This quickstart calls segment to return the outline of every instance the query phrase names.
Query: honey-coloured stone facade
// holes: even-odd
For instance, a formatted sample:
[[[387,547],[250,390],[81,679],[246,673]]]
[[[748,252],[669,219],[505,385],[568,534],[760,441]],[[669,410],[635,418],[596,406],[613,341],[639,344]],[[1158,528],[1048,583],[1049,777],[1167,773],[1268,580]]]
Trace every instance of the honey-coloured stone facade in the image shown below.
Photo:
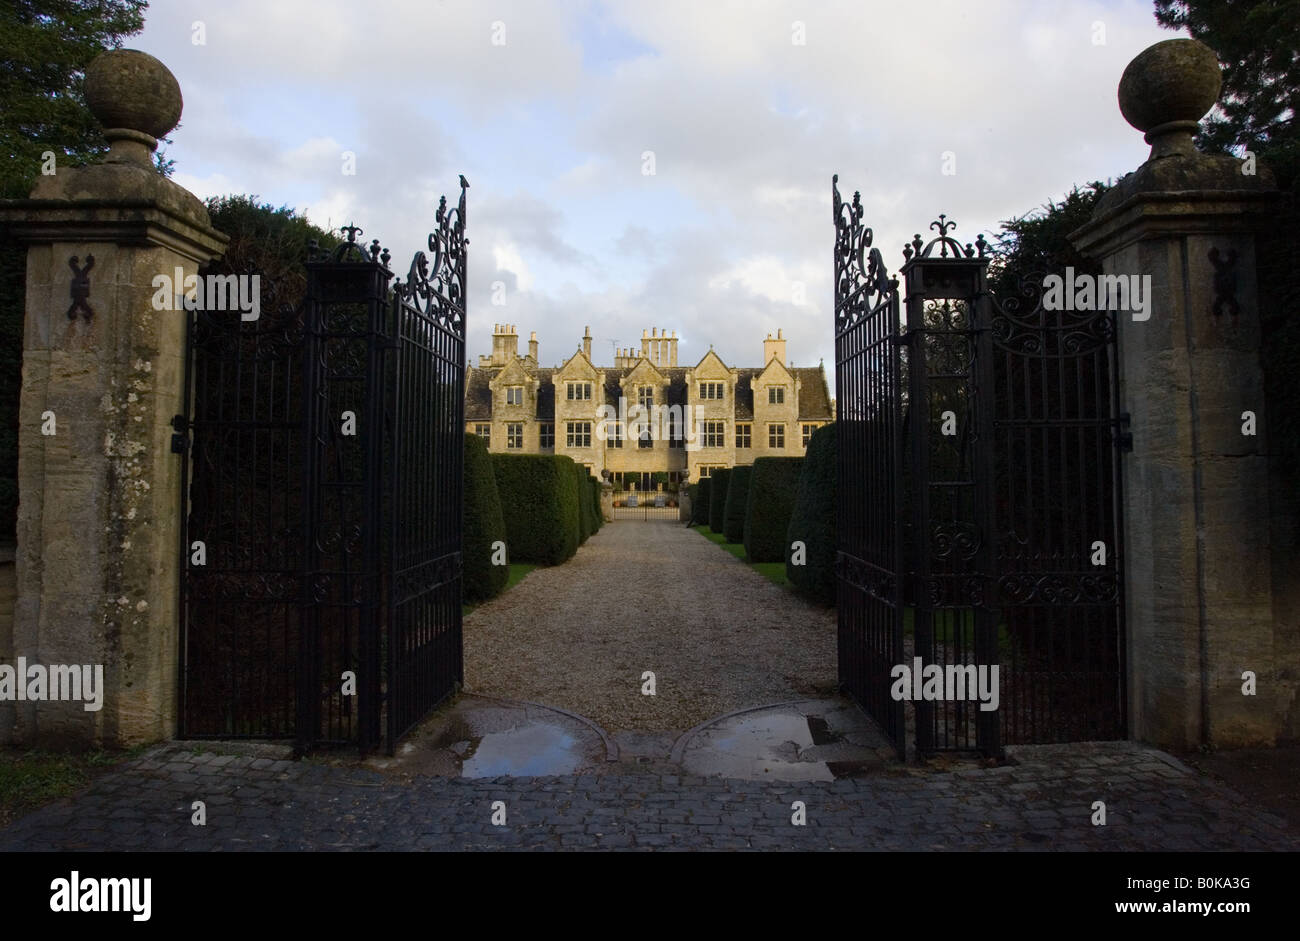
[[[711,348],[694,367],[677,366],[677,336],[657,329],[643,332],[640,351],[618,349],[613,366],[599,366],[592,361],[590,327],[585,332],[579,347],[558,369],[539,366],[537,333],[532,334],[527,355],[519,355],[516,326],[499,323],[494,329],[492,354],[466,370],[466,429],[485,437],[492,453],[565,454],[616,486],[646,489],[670,482],[695,482],[715,468],[749,464],[761,456],[802,456],[811,433],[834,418],[824,366],[791,368],[786,361],[786,341],[779,330],[763,340],[763,367],[730,367]]]

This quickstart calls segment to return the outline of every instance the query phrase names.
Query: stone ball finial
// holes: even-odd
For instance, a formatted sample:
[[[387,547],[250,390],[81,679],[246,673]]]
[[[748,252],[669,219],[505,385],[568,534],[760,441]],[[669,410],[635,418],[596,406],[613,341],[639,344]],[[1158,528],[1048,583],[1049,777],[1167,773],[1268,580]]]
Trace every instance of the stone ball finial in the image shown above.
[[[109,159],[138,159],[139,155],[130,153],[133,147],[121,148],[118,143],[142,145],[150,152],[157,146],[157,138],[164,136],[179,123],[183,105],[179,84],[169,69],[158,59],[142,51],[129,49],[115,49],[99,54],[88,66],[85,73],[84,91],[88,106],[103,128],[112,148]]]
[[[1197,40],[1183,38],[1163,41],[1150,46],[1133,59],[1126,68],[1119,83],[1118,96],[1121,113],[1132,126],[1143,132],[1148,143],[1154,143],[1155,138],[1172,132],[1186,138],[1190,147],[1190,135],[1196,131],[1199,120],[1215,105],[1221,91],[1222,77],[1219,62],[1211,49]]]

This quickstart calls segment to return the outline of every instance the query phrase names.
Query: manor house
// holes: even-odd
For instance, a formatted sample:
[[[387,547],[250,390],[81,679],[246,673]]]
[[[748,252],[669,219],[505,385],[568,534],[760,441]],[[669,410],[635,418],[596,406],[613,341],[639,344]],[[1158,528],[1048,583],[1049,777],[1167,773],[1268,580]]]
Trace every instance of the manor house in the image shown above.
[[[539,366],[537,333],[531,333],[527,355],[519,355],[515,325],[495,325],[492,353],[467,368],[465,415],[467,430],[485,439],[491,452],[560,454],[570,456],[597,477],[607,477],[618,487],[652,488],[656,482],[694,482],[720,468],[749,464],[760,456],[802,456],[815,429],[834,420],[824,367],[790,367],[786,361],[786,342],[780,331],[764,340],[762,367],[729,367],[711,348],[694,367],[678,367],[676,331],[643,330],[640,350],[616,350],[614,366],[598,366],[592,360],[590,327],[585,330],[580,346],[558,369]],[[648,415],[667,416],[662,421],[646,421]]]

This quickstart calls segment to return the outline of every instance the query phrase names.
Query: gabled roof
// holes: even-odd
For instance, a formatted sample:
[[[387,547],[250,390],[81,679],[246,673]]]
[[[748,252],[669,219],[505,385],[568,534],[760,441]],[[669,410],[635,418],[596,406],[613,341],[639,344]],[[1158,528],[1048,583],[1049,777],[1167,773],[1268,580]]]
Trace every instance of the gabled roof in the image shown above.
[[[834,421],[825,370],[822,366],[789,368],[791,372],[797,376],[800,381],[799,407],[798,412],[800,421]]]
[[[826,376],[822,367],[787,367],[800,381],[798,419],[802,421],[830,421],[834,419]],[[489,382],[502,372],[502,367],[471,367],[467,370],[465,416],[467,422],[490,420],[492,403]],[[525,372],[539,380],[537,420],[554,421],[555,411],[555,382],[559,369],[536,367],[520,359]],[[737,371],[734,411],[736,419],[746,421],[754,418],[752,381],[764,371],[758,368],[742,368]],[[687,403],[685,376],[688,370],[683,367],[659,367],[658,371],[668,380],[667,405],[679,405]],[[604,402],[616,406],[622,392],[620,381],[628,375],[630,368],[606,368],[605,373]]]
[[[768,374],[770,372],[774,375],[779,374],[793,378],[793,373],[790,367],[788,367],[777,357],[773,356],[762,370],[757,370],[756,373],[761,376]],[[769,382],[774,377],[768,376]]]
[[[490,421],[492,401],[490,383],[509,367],[470,367],[467,371],[465,413],[465,421]],[[525,374],[539,380],[537,395],[537,419],[542,420],[554,420],[554,387],[552,376],[556,369],[537,367],[525,360],[517,360]]]
[[[698,372],[711,359],[716,362],[718,369],[713,371],[720,371],[726,374],[730,369],[716,352],[711,347],[699,361],[694,368]]]
[[[648,381],[659,382],[668,380],[664,369],[656,366],[645,358],[641,358],[631,367],[626,367],[623,379],[629,379],[635,376],[638,381]]]
[[[663,404],[676,405],[685,404],[687,400],[685,376],[687,371],[686,367],[655,367],[651,366],[667,381],[667,402]],[[635,367],[606,368],[605,400],[607,404],[617,406],[620,395],[624,395],[621,382],[635,370]]]
[[[827,382],[823,368],[819,367],[783,367],[800,382],[798,409],[798,421],[831,421],[834,417],[830,404]],[[754,381],[764,373],[766,369],[752,368],[741,368],[737,374],[735,413],[737,420],[745,421],[754,419]]]
[[[557,375],[573,375],[576,366],[577,374],[592,378],[601,371],[596,367],[582,350],[578,350],[563,362],[560,368],[556,371]]]
[[[536,367],[530,369],[531,361],[524,359],[515,359],[504,367],[500,367],[491,381],[493,385],[497,382],[513,380],[518,381],[534,377]]]

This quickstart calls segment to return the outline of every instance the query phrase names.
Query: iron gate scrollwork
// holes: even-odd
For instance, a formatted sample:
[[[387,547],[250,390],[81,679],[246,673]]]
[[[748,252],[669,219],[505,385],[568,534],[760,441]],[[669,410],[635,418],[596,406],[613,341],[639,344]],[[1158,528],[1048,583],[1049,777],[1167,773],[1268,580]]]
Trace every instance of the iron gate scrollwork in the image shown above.
[[[959,244],[945,215],[931,224],[938,234],[926,244],[919,235],[904,250],[905,316],[855,195],[851,205],[843,205],[834,179],[837,417],[840,424],[841,523],[837,561],[841,686],[861,702],[904,756],[910,727],[919,752],[968,749],[995,756],[1008,744],[1124,738],[1126,721],[1119,473],[1125,431],[1118,403],[1114,311],[1054,311],[1043,304],[1042,276],[1027,275],[1014,293],[999,297],[987,287],[988,243]],[[895,666],[914,672],[917,660],[947,677],[996,679],[997,709],[982,709],[980,695],[892,697]]]
[[[833,181],[836,365],[840,517],[837,558],[838,656],[840,683],[881,726],[903,756],[905,744],[905,704],[890,697],[890,671],[904,656],[903,554],[902,501],[902,428],[900,314],[897,282],[888,277],[880,250],[872,246],[873,231],[862,224],[863,211],[858,192],[849,205],[841,202],[836,176]]]
[[[466,292],[465,181],[458,204],[449,210],[442,198],[426,252],[416,252],[406,281],[393,278],[388,251],[356,242],[359,227],[344,227],[347,239],[331,252],[314,251],[302,275],[263,283],[262,317],[246,323],[237,311],[194,310],[186,349],[190,379],[184,416],[178,416],[183,465],[181,660],[180,730],[182,737],[293,738],[300,749],[351,742],[365,750],[384,742],[391,752],[399,738],[461,683],[461,509]]]
[[[396,740],[463,681],[461,616],[463,452],[467,266],[466,181],[462,175],[459,204],[450,210],[442,197],[428,241],[429,256],[416,252],[405,281],[395,283],[392,304],[395,382],[385,426],[394,429],[389,465],[387,519],[391,578],[385,652],[388,739],[390,751]]]

